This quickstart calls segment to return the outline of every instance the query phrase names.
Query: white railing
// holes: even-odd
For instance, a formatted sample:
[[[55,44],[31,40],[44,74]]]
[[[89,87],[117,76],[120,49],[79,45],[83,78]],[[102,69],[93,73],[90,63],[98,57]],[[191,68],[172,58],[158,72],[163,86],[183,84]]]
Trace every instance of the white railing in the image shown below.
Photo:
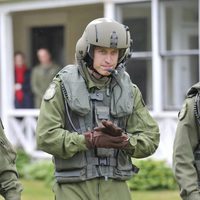
[[[36,130],[37,118],[39,114],[39,110],[37,109],[15,109],[8,112],[8,133],[5,133],[8,135],[9,139],[14,146],[23,148],[24,151],[32,157],[35,158],[49,158],[52,157],[48,154],[41,151],[37,150],[36,141],[36,136],[35,134]]]
[[[170,166],[172,163],[172,162],[173,144],[174,140],[177,123],[177,120],[174,118],[163,118],[161,119],[156,119],[159,125],[160,131],[160,141],[159,146],[156,152],[152,157],[156,159],[159,159],[166,160]]]

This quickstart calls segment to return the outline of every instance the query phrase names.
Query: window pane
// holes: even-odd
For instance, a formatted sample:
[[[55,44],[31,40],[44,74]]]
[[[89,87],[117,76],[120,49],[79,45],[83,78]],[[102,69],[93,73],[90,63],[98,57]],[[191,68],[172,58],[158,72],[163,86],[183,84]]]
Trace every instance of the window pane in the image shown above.
[[[119,5],[119,7],[120,15],[118,12],[118,18],[122,17],[121,18],[122,23],[129,26],[131,34],[131,38],[133,39],[133,51],[137,52],[142,51],[151,51],[151,10],[150,3],[131,3],[129,4],[125,4]]]
[[[179,50],[198,49],[198,0],[189,0],[191,1],[185,0],[176,0],[172,1],[163,1],[163,5],[162,3],[163,9],[160,14],[162,19],[160,25],[162,30],[161,31],[161,37],[164,37],[160,40],[163,41],[162,46],[162,50]]]
[[[152,64],[151,60],[147,60],[141,59],[132,58],[128,60],[126,64],[127,64],[127,68],[126,70],[129,74],[131,78],[132,82],[138,86],[143,96],[143,98],[145,102],[148,106],[150,108],[152,108]]]
[[[163,68],[164,94],[163,98],[164,106],[165,110],[169,110],[180,109],[181,106],[185,98],[185,96],[189,88],[198,81],[199,70],[198,67],[198,56],[179,56],[175,57],[169,57],[164,59]]]

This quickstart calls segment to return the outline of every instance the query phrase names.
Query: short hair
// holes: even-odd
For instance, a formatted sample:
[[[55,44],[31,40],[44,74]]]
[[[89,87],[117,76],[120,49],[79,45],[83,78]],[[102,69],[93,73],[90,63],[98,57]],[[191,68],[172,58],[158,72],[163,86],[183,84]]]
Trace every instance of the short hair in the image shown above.
[[[14,52],[14,57],[17,57],[15,56],[20,55],[24,58],[25,58],[25,54],[21,51],[18,51]]]
[[[40,50],[44,50],[47,51],[51,56],[51,53],[49,49],[44,47],[40,47],[42,48],[37,49],[37,54]]]

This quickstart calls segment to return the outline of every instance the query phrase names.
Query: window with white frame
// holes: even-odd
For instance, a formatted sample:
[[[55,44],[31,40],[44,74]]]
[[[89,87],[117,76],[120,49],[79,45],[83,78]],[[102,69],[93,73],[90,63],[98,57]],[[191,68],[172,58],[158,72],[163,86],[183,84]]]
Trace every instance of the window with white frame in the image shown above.
[[[162,104],[164,110],[176,110],[180,109],[188,89],[195,83],[199,81],[199,59],[198,16],[198,0],[159,0],[159,14],[159,31],[160,35],[159,40],[159,55],[162,59],[161,69],[162,73],[162,82],[160,83],[162,86]],[[127,63],[127,70],[131,77],[132,81],[138,85],[148,106],[153,109],[152,94],[152,87],[153,83],[152,76],[152,45],[154,38],[153,36],[152,38],[151,15],[152,6],[155,6],[152,1],[137,1],[130,3],[122,3],[117,5],[117,19],[129,27],[133,41],[133,53],[131,58]]]
[[[174,0],[172,1],[162,0],[160,4],[160,47],[162,59],[162,68],[163,92],[164,90],[163,100],[164,110],[176,110],[180,108],[182,104],[186,94],[187,90],[195,83],[199,81],[199,56],[198,19],[198,0]]]
[[[132,80],[139,88],[141,90],[144,100],[149,107],[152,107],[152,63],[151,52],[152,48],[151,41],[151,2],[146,2],[144,3],[125,3],[117,5],[117,17],[121,22],[129,27],[133,44],[132,48],[133,52],[131,58],[127,63],[127,72],[129,73]]]

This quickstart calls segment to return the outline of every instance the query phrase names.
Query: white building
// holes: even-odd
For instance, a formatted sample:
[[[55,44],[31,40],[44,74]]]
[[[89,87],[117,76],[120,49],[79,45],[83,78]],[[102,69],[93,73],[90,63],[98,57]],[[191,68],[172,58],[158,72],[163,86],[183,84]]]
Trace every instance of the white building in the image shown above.
[[[8,0],[0,3],[0,115],[4,124],[5,130],[9,138],[14,144],[22,146],[26,151],[34,156],[47,156],[36,150],[35,137],[36,120],[40,110],[32,109],[23,110],[14,108],[14,94],[13,90],[14,80],[13,53],[18,49],[26,54],[29,66],[32,67],[35,62],[35,50],[43,43],[53,50],[56,61],[63,66],[73,62],[76,41],[80,36],[88,22],[99,17],[106,17],[113,18],[129,26],[133,40],[133,51],[132,58],[128,63],[127,70],[131,76],[132,80],[138,85],[142,92],[144,99],[152,114],[159,123],[161,135],[161,140],[159,148],[154,156],[159,159],[166,159],[171,163],[172,148],[177,119],[178,110],[180,109],[186,92],[191,85],[199,81],[199,20],[200,8],[199,0],[28,0],[20,1]],[[20,122],[17,117],[22,119]]]

